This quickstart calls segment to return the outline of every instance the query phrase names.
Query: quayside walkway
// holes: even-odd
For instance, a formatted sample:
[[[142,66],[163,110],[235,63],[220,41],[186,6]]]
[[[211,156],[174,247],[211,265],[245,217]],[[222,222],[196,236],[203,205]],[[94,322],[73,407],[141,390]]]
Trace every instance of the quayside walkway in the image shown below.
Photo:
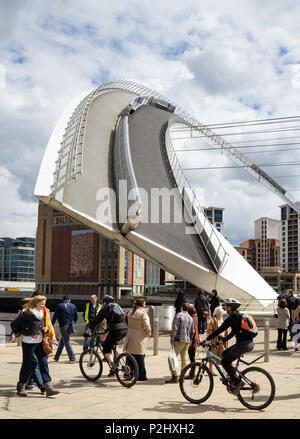
[[[266,419],[291,419],[300,417],[300,352],[295,352],[292,348],[287,351],[277,351],[275,347],[277,333],[276,329],[270,329],[270,361],[266,363],[262,358],[256,364],[271,372],[276,384],[276,395],[272,404],[263,411],[251,411],[242,406],[236,397],[228,393],[216,376],[213,395],[203,405],[192,405],[183,398],[177,384],[164,384],[164,380],[170,376],[167,361],[169,349],[169,335],[159,335],[159,356],[153,356],[152,338],[149,345],[146,361],[148,381],[138,383],[130,389],[123,388],[115,378],[109,378],[106,364],[102,376],[96,383],[86,381],[81,374],[78,363],[69,364],[65,351],[57,364],[50,355],[49,362],[50,371],[54,384],[62,392],[55,397],[47,398],[41,395],[37,389],[28,392],[27,398],[17,397],[15,389],[21,362],[21,348],[12,342],[0,347],[0,419],[107,419],[207,419],[212,418],[241,419],[245,418]],[[250,361],[263,353],[264,346],[263,337],[263,329],[257,338],[254,352],[247,355],[245,360]],[[78,358],[82,349],[83,337],[73,337],[73,346]]]

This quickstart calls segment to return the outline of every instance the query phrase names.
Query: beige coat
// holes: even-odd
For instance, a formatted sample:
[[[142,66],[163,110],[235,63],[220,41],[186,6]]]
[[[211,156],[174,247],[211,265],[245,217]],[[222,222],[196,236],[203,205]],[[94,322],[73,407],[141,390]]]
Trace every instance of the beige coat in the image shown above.
[[[124,346],[124,350],[132,354],[139,355],[143,355],[146,353],[147,343],[147,339],[150,335],[151,329],[149,317],[146,311],[142,308],[138,308],[134,313],[132,308],[128,313],[128,332],[125,341]]]
[[[292,321],[294,322],[296,321],[296,317],[300,314],[300,306],[299,304],[295,310],[292,310]]]
[[[207,330],[207,334],[208,336],[213,332],[219,328],[223,322],[223,319],[222,321],[218,321],[217,317],[213,317],[208,325]],[[217,346],[212,349],[212,352],[219,357],[222,358],[222,354],[224,350],[228,348],[228,341],[227,341],[223,344],[221,344]],[[229,334],[227,329],[222,333],[220,335],[221,337],[225,337]],[[217,337],[213,339],[208,342],[214,343],[218,341],[218,337]]]

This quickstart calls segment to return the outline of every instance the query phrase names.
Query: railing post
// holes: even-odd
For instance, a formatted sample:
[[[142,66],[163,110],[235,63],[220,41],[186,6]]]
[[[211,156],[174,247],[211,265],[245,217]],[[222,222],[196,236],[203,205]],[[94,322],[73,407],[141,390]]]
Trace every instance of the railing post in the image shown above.
[[[149,306],[149,314],[150,324],[152,329],[153,343],[153,355],[156,356],[158,355],[158,349],[159,329],[159,321],[157,316],[156,315],[156,311],[154,306]]]
[[[269,362],[269,320],[267,317],[264,321],[264,360],[265,362]]]
[[[159,331],[159,321],[157,316],[154,316],[153,331],[153,355],[156,356],[158,355],[158,349]]]

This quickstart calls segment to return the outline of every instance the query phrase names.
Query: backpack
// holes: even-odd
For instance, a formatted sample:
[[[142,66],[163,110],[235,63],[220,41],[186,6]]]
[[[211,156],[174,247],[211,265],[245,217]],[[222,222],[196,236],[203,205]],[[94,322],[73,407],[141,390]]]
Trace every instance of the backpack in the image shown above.
[[[255,321],[252,316],[245,314],[241,314],[241,333],[247,336],[249,336],[253,338],[257,336],[258,334],[258,329]]]
[[[123,322],[125,317],[125,315],[123,309],[116,303],[112,303],[110,306],[111,322],[116,323]]]

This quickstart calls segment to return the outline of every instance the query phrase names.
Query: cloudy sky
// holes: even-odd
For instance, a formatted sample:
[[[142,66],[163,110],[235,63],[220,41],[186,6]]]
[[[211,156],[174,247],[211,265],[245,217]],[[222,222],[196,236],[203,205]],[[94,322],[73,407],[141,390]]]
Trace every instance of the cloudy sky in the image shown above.
[[[294,0],[260,1],[253,0],[221,1],[186,0],[182,2],[171,2],[163,0],[84,0],[65,0],[46,2],[35,0],[0,0],[0,124],[1,128],[0,149],[1,154],[0,169],[1,192],[0,236],[35,236],[37,203],[32,194],[44,150],[56,121],[66,105],[79,93],[112,79],[128,79],[152,88],[170,98],[205,123],[210,124],[300,115],[300,26],[300,3]],[[192,186],[203,188],[206,206],[216,205],[225,208],[225,233],[232,244],[236,245],[253,236],[255,219],[265,216],[279,219],[280,199],[241,169],[185,171]],[[216,151],[179,153],[183,167],[200,166],[228,166],[234,164]],[[297,150],[273,153],[249,154],[249,158],[259,164],[300,160]],[[300,175],[298,166],[262,168],[272,176]],[[277,180],[288,189],[300,189],[299,176]],[[195,141],[178,145],[183,148],[205,145]],[[246,140],[243,136],[227,136],[228,141]],[[292,192],[295,198],[300,192]]]

